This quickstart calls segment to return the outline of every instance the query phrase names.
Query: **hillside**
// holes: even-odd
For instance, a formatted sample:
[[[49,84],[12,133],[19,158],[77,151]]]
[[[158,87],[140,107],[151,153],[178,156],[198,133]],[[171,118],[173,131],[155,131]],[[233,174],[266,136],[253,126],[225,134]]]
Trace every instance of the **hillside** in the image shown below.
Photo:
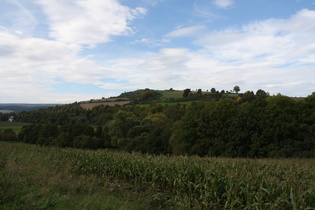
[[[130,97],[130,105],[101,106],[97,103],[75,103],[51,107],[30,112],[22,112],[15,115],[14,121],[31,123],[35,126],[29,126],[21,131],[17,139],[22,142],[50,146],[84,148],[88,149],[113,148],[129,152],[136,151],[153,154],[191,155],[225,157],[251,157],[255,158],[276,157],[315,157],[315,120],[314,116],[315,100],[315,93],[299,101],[283,95],[271,96],[263,91],[239,93],[203,93],[199,91],[187,94],[187,90],[184,91],[182,96],[177,92],[151,90],[145,89],[122,94],[115,98],[102,100],[109,103],[128,102],[126,97]],[[14,135],[13,131],[2,132],[2,139],[8,139]],[[90,108],[84,108],[85,105],[96,105]],[[7,120],[8,116],[2,115],[3,120]]]
[[[147,88],[145,89],[140,89],[133,91],[125,92],[116,97],[105,98],[99,99],[92,99],[88,101],[84,101],[80,102],[81,106],[85,109],[91,109],[94,107],[101,105],[107,106],[124,105],[143,105],[148,106],[154,104],[166,103],[170,104],[178,103],[191,104],[186,102],[199,101],[216,101],[222,98],[230,98],[235,99],[241,94],[225,92],[220,92],[216,91],[212,92],[203,92],[200,90],[193,91],[189,89],[181,90],[173,90],[172,88],[168,90],[156,90]]]

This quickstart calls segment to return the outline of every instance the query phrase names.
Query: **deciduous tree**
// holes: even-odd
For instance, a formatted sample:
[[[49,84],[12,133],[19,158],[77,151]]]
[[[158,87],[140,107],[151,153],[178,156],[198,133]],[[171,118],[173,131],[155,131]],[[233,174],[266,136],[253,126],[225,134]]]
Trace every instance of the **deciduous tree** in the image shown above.
[[[236,86],[232,89],[237,93],[240,91],[240,87],[238,86]]]
[[[189,88],[185,89],[183,93],[183,97],[188,97],[191,92],[191,89],[187,89]]]

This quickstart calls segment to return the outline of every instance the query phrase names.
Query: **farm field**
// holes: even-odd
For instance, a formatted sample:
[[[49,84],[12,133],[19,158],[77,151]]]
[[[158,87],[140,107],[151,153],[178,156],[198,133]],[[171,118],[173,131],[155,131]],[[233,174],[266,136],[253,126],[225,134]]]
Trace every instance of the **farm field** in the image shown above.
[[[162,104],[175,105],[179,103],[182,104],[191,105],[191,103],[196,100],[188,101],[175,101],[183,98],[183,95],[184,91],[178,90],[169,91],[167,90],[158,90],[156,91],[162,94],[161,99],[162,102],[155,103],[158,104]],[[131,101],[128,100],[128,98],[120,98],[125,100],[123,101],[112,101],[117,99],[105,99],[105,101],[99,100],[103,102],[85,102],[80,104],[81,107],[85,109],[91,109],[95,107],[95,106],[104,105],[112,106],[119,105],[128,105]],[[234,98],[238,96],[238,94],[234,93],[229,93],[231,94],[226,94],[223,96],[227,97]],[[141,104],[137,104],[137,106],[149,107],[152,105],[150,104],[143,104],[139,103]],[[195,94],[198,92],[194,91],[191,91],[191,93]],[[173,100],[170,103],[169,100]]]
[[[166,104],[170,106],[178,104],[183,104],[190,105],[194,102],[198,102],[196,101],[185,101],[183,102],[166,102],[156,103],[156,105],[160,104],[162,105],[166,105]],[[137,106],[149,107],[152,105],[150,104],[137,104]]]
[[[120,184],[113,181],[108,181],[100,177],[92,175],[80,175],[74,172],[71,164],[73,162],[64,157],[69,151],[50,148],[42,148],[32,145],[17,143],[6,143],[0,142],[0,209],[97,209],[149,209],[143,200],[135,196],[146,196],[145,193],[138,193],[130,192],[121,188]]]
[[[162,94],[162,99],[168,99],[172,98],[177,99],[183,98],[183,91],[163,91]]]
[[[133,153],[114,152],[106,150],[88,151],[72,149],[60,149],[0,142],[0,209],[7,209],[39,208],[94,209],[232,209],[315,209],[315,159],[239,159],[215,158],[156,156]]]
[[[108,101],[110,102],[106,102],[92,103],[84,103],[80,104],[82,108],[87,109],[91,109],[96,106],[102,105],[106,106],[106,105],[110,106],[121,105],[125,105],[130,103],[130,101]]]
[[[180,104],[190,105],[194,102],[199,102],[197,101],[186,101],[182,102],[170,102],[160,103],[156,103],[158,104],[167,105],[165,104],[169,105],[173,105]]]

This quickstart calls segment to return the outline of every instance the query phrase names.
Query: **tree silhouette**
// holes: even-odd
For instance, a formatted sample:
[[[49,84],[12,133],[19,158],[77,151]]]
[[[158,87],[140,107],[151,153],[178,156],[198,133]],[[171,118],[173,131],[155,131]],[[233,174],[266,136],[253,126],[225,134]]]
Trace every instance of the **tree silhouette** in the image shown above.
[[[238,86],[236,86],[232,89],[237,93],[240,91],[240,87]]]

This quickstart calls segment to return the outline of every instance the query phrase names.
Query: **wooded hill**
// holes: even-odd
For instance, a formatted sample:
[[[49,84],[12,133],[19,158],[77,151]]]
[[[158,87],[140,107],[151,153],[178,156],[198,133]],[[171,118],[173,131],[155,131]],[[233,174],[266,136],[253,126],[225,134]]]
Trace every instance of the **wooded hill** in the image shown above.
[[[232,91],[231,92],[222,90],[221,92],[217,91],[212,87],[211,92],[208,91],[204,92],[200,89],[194,91],[190,89],[180,90],[175,90],[171,88],[168,90],[154,90],[147,88],[145,89],[141,89],[134,91],[125,92],[116,97],[105,98],[99,99],[91,99],[87,101],[80,102],[81,106],[86,109],[91,109],[96,106],[103,105],[113,106],[118,105],[136,105],[149,106],[155,104],[166,104],[173,105],[177,103],[189,104],[190,105],[192,101],[216,101],[221,98],[235,98],[239,96],[239,94]],[[251,95],[256,95],[252,92],[248,91],[241,95],[245,97]],[[267,93],[263,91],[266,95]]]
[[[90,109],[84,109],[80,103],[76,103],[52,107],[35,111],[23,112],[15,115],[16,120],[34,124],[23,128],[16,138],[7,138],[8,134],[14,136],[15,132],[3,131],[0,137],[4,140],[14,139],[22,142],[63,147],[71,147],[92,149],[105,148],[115,148],[126,151],[136,151],[153,154],[193,155],[206,156],[247,157],[315,157],[315,92],[307,97],[297,100],[283,95],[271,96],[263,90],[254,91],[248,91],[242,94],[213,91],[207,92],[186,90],[177,92],[172,90],[160,91],[146,89],[123,93],[118,98],[130,98],[130,105],[118,106],[96,106]]]

